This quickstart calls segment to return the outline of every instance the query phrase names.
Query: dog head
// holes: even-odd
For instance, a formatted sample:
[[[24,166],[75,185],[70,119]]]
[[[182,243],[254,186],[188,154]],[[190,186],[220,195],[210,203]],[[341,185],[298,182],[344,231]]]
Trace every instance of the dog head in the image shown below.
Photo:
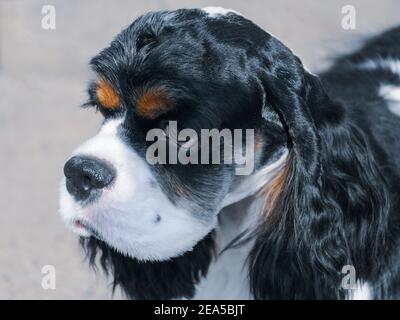
[[[278,73],[278,63],[300,64],[292,54],[275,39],[241,16],[229,11],[224,14],[215,14],[202,10],[178,10],[171,12],[157,12],[144,15],[119,34],[109,47],[92,59],[91,64],[98,78],[89,85],[89,105],[95,106],[104,116],[104,122],[98,134],[79,147],[65,166],[65,177],[61,189],[61,214],[68,225],[81,236],[94,235],[125,255],[143,260],[164,260],[178,256],[190,250],[216,226],[217,215],[223,205],[246,196],[257,190],[236,194],[234,184],[254,176],[259,168],[274,162],[283,154],[287,139],[277,113],[265,107],[267,96],[261,78],[268,65],[272,73]],[[255,156],[247,159],[254,162],[255,170],[246,176],[238,176],[235,170],[238,166],[237,162],[216,164],[171,163],[170,157],[165,164],[149,164],[148,155],[152,142],[146,139],[151,129],[161,129],[169,145],[176,144],[178,153],[185,149],[184,143],[179,142],[170,128],[174,120],[179,130],[189,128],[200,135],[201,129],[236,130],[254,128]],[[268,51],[271,61],[267,61],[260,51]],[[287,58],[276,61],[276,57],[283,54]],[[168,147],[165,152],[169,157],[172,152]],[[204,152],[204,147],[200,144],[198,151]]]

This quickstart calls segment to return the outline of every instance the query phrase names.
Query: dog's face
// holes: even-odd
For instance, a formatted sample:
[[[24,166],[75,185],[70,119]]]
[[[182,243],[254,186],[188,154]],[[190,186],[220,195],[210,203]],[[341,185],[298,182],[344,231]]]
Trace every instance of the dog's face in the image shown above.
[[[141,260],[166,260],[189,251],[216,226],[218,213],[223,206],[251,194],[258,185],[249,186],[245,192],[236,193],[236,186],[255,176],[259,171],[277,160],[286,146],[287,136],[277,113],[268,106],[268,97],[261,77],[266,67],[278,77],[282,62],[269,63],[276,59],[290,65],[298,62],[286,48],[252,23],[234,12],[214,13],[195,9],[152,13],[140,17],[117,37],[111,45],[90,61],[97,77],[89,86],[89,104],[94,106],[104,115],[104,122],[98,134],[77,148],[65,166],[65,177],[61,184],[60,212],[66,223],[79,235],[96,237],[123,254]],[[178,152],[185,147],[168,134],[168,121],[176,121],[179,129],[189,128],[199,133],[201,129],[255,129],[255,150],[251,159],[254,163],[254,172],[248,176],[239,177],[235,175],[236,164],[150,164],[146,156],[151,142],[145,139],[151,129],[158,128],[166,131],[166,140],[176,145]]]

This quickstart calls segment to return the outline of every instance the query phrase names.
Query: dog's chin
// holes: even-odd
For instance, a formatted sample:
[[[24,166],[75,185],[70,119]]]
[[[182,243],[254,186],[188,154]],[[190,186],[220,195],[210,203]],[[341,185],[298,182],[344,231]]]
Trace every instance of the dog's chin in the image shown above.
[[[71,228],[73,232],[82,238],[86,238],[93,237],[100,240],[103,240],[103,237],[99,231],[88,222],[84,220],[80,219],[77,219],[72,222]]]
[[[101,239],[95,236],[84,237],[80,237],[80,242],[92,267],[100,266],[108,276],[113,277],[113,291],[117,286],[121,288],[128,298],[137,299],[159,299],[192,298],[195,292],[195,286],[200,282],[201,278],[206,276],[210,264],[214,255],[214,234],[212,232],[203,239],[198,242],[191,251],[188,251],[180,256],[163,261],[144,261],[124,254],[115,249]]]
[[[141,242],[140,240],[126,239],[108,233],[100,227],[85,219],[76,219],[68,223],[69,229],[79,236],[81,242],[85,240],[101,243],[116,252],[128,258],[134,259],[138,261],[149,262],[159,262],[168,261],[180,257],[193,250],[202,239],[187,241],[182,241],[171,248],[171,246],[162,245],[161,243],[167,244],[171,242],[167,239],[163,240]]]
[[[213,229],[212,225],[201,229],[197,228],[181,228],[175,227],[171,232],[169,231],[171,223],[161,229],[156,227],[152,233],[150,229],[144,230],[140,230],[141,224],[132,225],[124,224],[116,219],[112,219],[112,215],[104,214],[92,206],[83,208],[78,204],[72,203],[70,207],[64,201],[60,207],[60,213],[64,222],[70,231],[82,238],[93,238],[104,243],[109,247],[125,256],[142,261],[165,261],[183,255],[188,251],[191,251],[196,245],[202,239]]]

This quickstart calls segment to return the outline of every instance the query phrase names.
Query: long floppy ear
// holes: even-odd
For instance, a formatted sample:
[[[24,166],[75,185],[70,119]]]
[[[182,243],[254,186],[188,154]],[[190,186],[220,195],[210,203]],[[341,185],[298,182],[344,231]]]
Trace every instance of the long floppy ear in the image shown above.
[[[275,63],[274,69],[267,69],[261,76],[267,99],[265,107],[275,109],[287,131],[289,143],[289,154],[286,166],[268,186],[268,197],[263,217],[253,249],[249,256],[250,264],[249,274],[252,291],[256,299],[332,299],[343,298],[349,293],[341,287],[343,265],[354,265],[358,276],[369,278],[374,271],[367,261],[373,261],[379,254],[379,246],[383,245],[389,207],[385,181],[380,173],[367,140],[359,128],[350,122],[343,106],[331,100],[326,93],[319,79],[304,70],[298,58],[294,57],[290,63]]]

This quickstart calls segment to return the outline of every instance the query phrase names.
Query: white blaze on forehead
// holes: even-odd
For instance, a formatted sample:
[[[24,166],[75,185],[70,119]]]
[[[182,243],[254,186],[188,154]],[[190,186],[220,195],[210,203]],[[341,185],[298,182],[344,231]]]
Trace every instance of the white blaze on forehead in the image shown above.
[[[124,119],[116,119],[105,122],[98,134],[84,143],[73,152],[73,156],[89,156],[104,160],[111,164],[117,170],[116,182],[114,188],[119,201],[127,201],[136,190],[138,185],[144,186],[151,180],[151,174],[149,170],[137,154],[132,151],[118,136],[118,130]],[[131,179],[130,174],[135,175],[135,179]]]
[[[107,160],[117,160],[121,158],[121,153],[125,153],[129,151],[123,143],[118,137],[118,127],[122,124],[123,120],[121,119],[117,119],[113,120],[110,120],[104,123],[99,132],[96,136],[89,140],[84,143],[73,152],[73,155],[86,154],[98,157],[99,158]]]
[[[221,7],[217,7],[209,6],[211,7],[206,7],[202,9],[205,12],[211,17],[216,17],[220,15],[225,15],[229,13],[233,13],[238,15],[242,15],[239,13],[231,9],[226,9]]]

